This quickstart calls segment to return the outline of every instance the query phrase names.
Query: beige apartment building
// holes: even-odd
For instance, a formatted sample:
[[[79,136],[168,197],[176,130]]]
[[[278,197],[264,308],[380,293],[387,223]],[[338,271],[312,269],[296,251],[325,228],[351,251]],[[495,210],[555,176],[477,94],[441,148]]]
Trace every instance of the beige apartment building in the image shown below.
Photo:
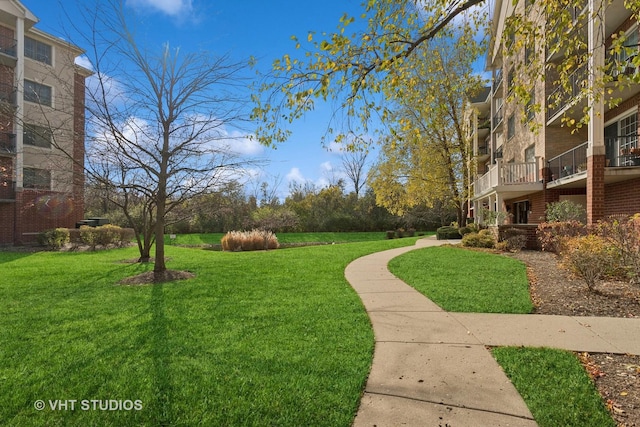
[[[75,64],[75,59],[84,52],[80,48],[35,28],[38,20],[20,1],[7,0],[0,2],[0,244],[20,244],[34,241],[39,232],[56,227],[72,227],[83,217],[85,80],[92,72]]]
[[[613,109],[604,100],[588,103],[575,97],[583,85],[588,85],[590,73],[595,73],[608,61],[629,64],[623,72],[629,74],[640,72],[631,65],[632,54],[626,51],[613,56],[606,53],[613,33],[626,32],[625,46],[638,50],[638,25],[621,0],[615,0],[604,9],[599,0],[586,0],[583,7],[571,11],[574,20],[584,13],[594,17],[582,31],[577,31],[570,37],[583,37],[592,55],[591,62],[573,72],[570,79],[573,87],[568,91],[554,84],[553,67],[546,67],[546,75],[535,82],[533,89],[534,99],[545,106],[538,111],[508,97],[514,61],[525,61],[532,48],[545,55],[547,63],[560,61],[564,54],[555,48],[552,40],[546,41],[546,46],[526,47],[513,58],[506,57],[502,40],[506,17],[530,5],[524,0],[515,5],[509,0],[496,0],[492,25],[493,36],[487,60],[487,68],[492,74],[491,86],[470,100],[474,113],[471,118],[475,178],[470,185],[470,216],[481,222],[489,211],[502,213],[507,223],[518,224],[533,231],[536,225],[544,220],[546,204],[566,199],[583,204],[587,212],[587,222],[592,223],[610,216],[629,215],[640,212],[640,146],[638,142],[638,107],[640,103],[640,85],[636,83],[614,94],[623,100]],[[577,131],[562,124],[562,117],[580,119],[586,105],[590,123]]]

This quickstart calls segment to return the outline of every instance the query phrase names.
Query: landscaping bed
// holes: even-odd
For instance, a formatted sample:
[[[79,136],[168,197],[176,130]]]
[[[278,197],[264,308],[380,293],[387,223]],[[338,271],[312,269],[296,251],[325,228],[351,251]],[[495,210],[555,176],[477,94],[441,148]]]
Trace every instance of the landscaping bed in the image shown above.
[[[535,306],[534,313],[552,315],[622,317],[630,318],[640,317],[640,287],[627,282],[605,281],[598,284],[595,292],[590,292],[582,281],[571,277],[567,272],[559,267],[557,257],[554,253],[534,251],[521,251],[510,255],[526,263],[531,286],[531,295]],[[581,354],[580,359],[589,372],[618,425],[627,427],[640,426],[640,357],[629,355],[599,354]]]

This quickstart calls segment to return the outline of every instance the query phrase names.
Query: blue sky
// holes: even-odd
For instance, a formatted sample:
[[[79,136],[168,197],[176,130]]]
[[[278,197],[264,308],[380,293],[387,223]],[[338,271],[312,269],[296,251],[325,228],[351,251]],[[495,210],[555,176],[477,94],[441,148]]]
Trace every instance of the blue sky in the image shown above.
[[[294,34],[304,41],[309,31],[334,32],[343,13],[358,17],[362,12],[359,0],[325,0],[321,2],[308,2],[296,0],[242,0],[238,1],[220,0],[126,0],[127,12],[136,18],[139,32],[148,42],[158,47],[167,42],[172,46],[188,51],[206,50],[220,55],[228,53],[236,60],[253,56],[258,57],[258,68],[267,71],[273,60],[287,53],[294,53],[294,43],[291,38]],[[326,130],[329,106],[321,106],[318,110],[291,126],[293,133],[289,140],[273,150],[245,141],[247,152],[269,160],[262,176],[257,177],[256,182],[266,181],[272,185],[279,176],[279,196],[286,195],[291,180],[299,183],[310,182],[320,187],[326,185],[332,177],[340,176],[341,157],[337,151],[331,152],[322,147],[320,140]],[[51,0],[23,0],[23,4],[41,20],[35,27],[57,36],[64,37],[69,20]],[[68,15],[78,26],[83,24],[77,15],[75,2],[66,0],[60,2]]]

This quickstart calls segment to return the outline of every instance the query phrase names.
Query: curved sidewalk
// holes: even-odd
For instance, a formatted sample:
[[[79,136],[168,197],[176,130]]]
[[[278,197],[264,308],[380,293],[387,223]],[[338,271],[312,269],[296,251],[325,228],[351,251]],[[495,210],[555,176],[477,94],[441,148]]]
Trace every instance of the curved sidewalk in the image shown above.
[[[399,248],[373,254],[357,259],[347,266],[344,275],[360,296],[370,317],[375,336],[375,349],[372,367],[354,426],[537,426],[523,400],[485,346],[543,346],[579,351],[640,354],[640,319],[556,316],[455,313],[447,312],[390,273],[387,268],[388,260],[419,247],[434,246],[450,242],[426,238],[417,241],[415,246]]]

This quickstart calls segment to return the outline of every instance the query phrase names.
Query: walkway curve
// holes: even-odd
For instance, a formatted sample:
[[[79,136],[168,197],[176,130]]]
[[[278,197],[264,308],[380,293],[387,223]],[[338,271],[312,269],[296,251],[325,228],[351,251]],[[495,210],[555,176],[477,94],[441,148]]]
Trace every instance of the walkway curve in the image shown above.
[[[359,295],[370,317],[375,337],[375,347],[372,367],[353,426],[537,426],[523,400],[485,346],[543,346],[578,351],[640,354],[640,319],[528,315],[456,313],[447,312],[389,272],[387,266],[389,260],[414,249],[450,243],[432,238],[419,239],[414,246],[398,248],[364,256],[350,263],[345,270],[345,277]]]

